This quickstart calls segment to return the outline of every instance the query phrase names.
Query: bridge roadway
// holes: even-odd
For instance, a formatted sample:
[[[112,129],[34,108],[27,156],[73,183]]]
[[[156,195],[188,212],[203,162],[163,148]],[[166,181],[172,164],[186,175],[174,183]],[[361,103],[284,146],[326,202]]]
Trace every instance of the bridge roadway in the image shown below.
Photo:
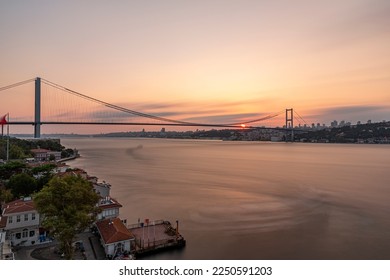
[[[35,81],[34,121],[9,121],[8,125],[30,125],[34,126],[34,138],[40,138],[40,129],[41,125],[112,125],[155,126],[171,126],[194,127],[210,127],[244,129],[271,129],[287,131],[287,130],[291,130],[291,136],[293,137],[294,130],[293,119],[294,121],[293,108],[285,109],[286,117],[285,128],[255,127],[248,124],[270,119],[280,115],[283,111],[260,118],[241,123],[219,124],[206,124],[185,122],[157,116],[132,110],[97,99],[78,92],[41,78],[39,77],[35,77],[37,78],[24,81],[3,87],[0,87],[0,91],[7,90],[30,82]],[[70,122],[64,121],[58,122],[41,120],[41,79],[42,83],[55,89],[77,97],[109,108],[118,111],[135,116],[163,122],[165,123],[150,123],[142,122],[138,123],[134,122],[81,122]]]
[[[174,123],[150,123],[128,122],[110,122],[112,123],[104,122],[60,122],[46,121],[42,121],[39,125],[123,125],[146,126],[159,126],[192,127],[213,127],[224,128],[247,129],[245,130],[254,129],[258,129],[281,130],[291,130],[291,128],[269,127],[264,127],[246,126],[244,127],[240,125],[234,125],[212,124],[202,124],[190,123],[186,124]],[[36,123],[32,121],[11,121],[6,124],[13,125],[30,125],[35,126]],[[300,131],[300,129],[294,128],[294,131]]]

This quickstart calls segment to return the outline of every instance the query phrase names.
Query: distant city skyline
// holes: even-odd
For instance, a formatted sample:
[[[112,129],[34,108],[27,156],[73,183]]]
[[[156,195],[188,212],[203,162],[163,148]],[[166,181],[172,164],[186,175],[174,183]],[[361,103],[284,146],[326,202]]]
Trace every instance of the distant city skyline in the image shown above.
[[[92,97],[135,110],[169,118],[214,123],[232,121],[242,121],[293,107],[309,123],[329,124],[335,120],[377,122],[390,119],[390,2],[384,0],[302,1],[184,1],[173,0],[140,2],[136,1],[111,2],[101,1],[39,1],[8,1],[0,3],[0,33],[3,41],[0,47],[2,66],[0,70],[0,87],[39,76],[81,92]],[[10,112],[11,117],[32,109],[33,90],[29,98],[25,92],[32,89],[26,87],[18,91],[0,92],[0,116]],[[63,132],[98,132],[118,131],[118,128],[81,127],[42,127],[42,133]],[[30,132],[32,128],[26,127],[23,131]],[[277,125],[282,126],[283,117]],[[15,134],[18,128],[11,128]]]

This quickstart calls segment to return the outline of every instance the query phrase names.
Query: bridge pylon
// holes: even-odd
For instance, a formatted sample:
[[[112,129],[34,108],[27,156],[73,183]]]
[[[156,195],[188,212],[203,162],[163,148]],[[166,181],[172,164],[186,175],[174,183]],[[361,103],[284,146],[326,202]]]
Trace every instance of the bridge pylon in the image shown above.
[[[289,141],[288,137],[288,133],[290,127],[291,129],[291,142],[294,142],[294,133],[293,116],[293,108],[289,108],[291,109],[286,109],[286,121],[285,126],[286,130],[285,139],[287,143]]]
[[[35,80],[35,106],[34,125],[34,138],[40,138],[41,115],[41,78],[39,77],[38,76]]]

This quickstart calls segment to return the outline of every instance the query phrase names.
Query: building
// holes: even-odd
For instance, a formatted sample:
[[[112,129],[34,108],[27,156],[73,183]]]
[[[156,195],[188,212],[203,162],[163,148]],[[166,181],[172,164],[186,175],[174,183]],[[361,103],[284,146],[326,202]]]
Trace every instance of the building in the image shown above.
[[[61,152],[53,151],[45,149],[31,149],[31,151],[34,155],[34,159],[37,161],[47,161],[51,160],[51,158],[57,161],[61,159]]]
[[[107,197],[100,199],[99,203],[98,205],[101,210],[101,211],[97,216],[97,220],[100,220],[110,218],[115,218],[119,216],[119,210],[122,206],[118,201],[108,196]]]
[[[0,231],[6,232],[6,239],[14,246],[27,246],[36,244],[38,242],[43,240],[39,233],[40,216],[35,207],[30,196],[25,198],[16,200],[11,202],[4,205],[2,211],[0,218]]]
[[[93,187],[96,193],[100,195],[102,198],[110,196],[110,193],[111,185],[107,183],[104,180],[102,183],[95,181],[94,181],[88,180],[93,183]]]
[[[104,248],[107,258],[113,259],[122,254],[131,254],[135,245],[134,244],[135,239],[132,233],[130,232],[119,218],[115,218],[111,219],[106,219],[96,222],[96,226],[99,233],[101,237],[101,243]]]

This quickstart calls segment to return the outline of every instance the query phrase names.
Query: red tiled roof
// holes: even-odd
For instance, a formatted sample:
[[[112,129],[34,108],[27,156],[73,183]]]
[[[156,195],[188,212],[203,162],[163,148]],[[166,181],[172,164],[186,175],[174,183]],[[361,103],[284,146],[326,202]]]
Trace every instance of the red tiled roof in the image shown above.
[[[5,228],[6,224],[7,226],[7,221],[8,217],[6,216],[0,216],[0,228]]]
[[[34,204],[32,200],[27,200],[19,199],[8,203],[3,206],[3,215],[19,213],[27,212],[36,211]]]
[[[97,222],[96,225],[98,229],[105,244],[108,244],[127,240],[134,239],[134,236],[132,234],[126,227],[119,218],[116,218],[112,219],[107,219],[100,221]]]

